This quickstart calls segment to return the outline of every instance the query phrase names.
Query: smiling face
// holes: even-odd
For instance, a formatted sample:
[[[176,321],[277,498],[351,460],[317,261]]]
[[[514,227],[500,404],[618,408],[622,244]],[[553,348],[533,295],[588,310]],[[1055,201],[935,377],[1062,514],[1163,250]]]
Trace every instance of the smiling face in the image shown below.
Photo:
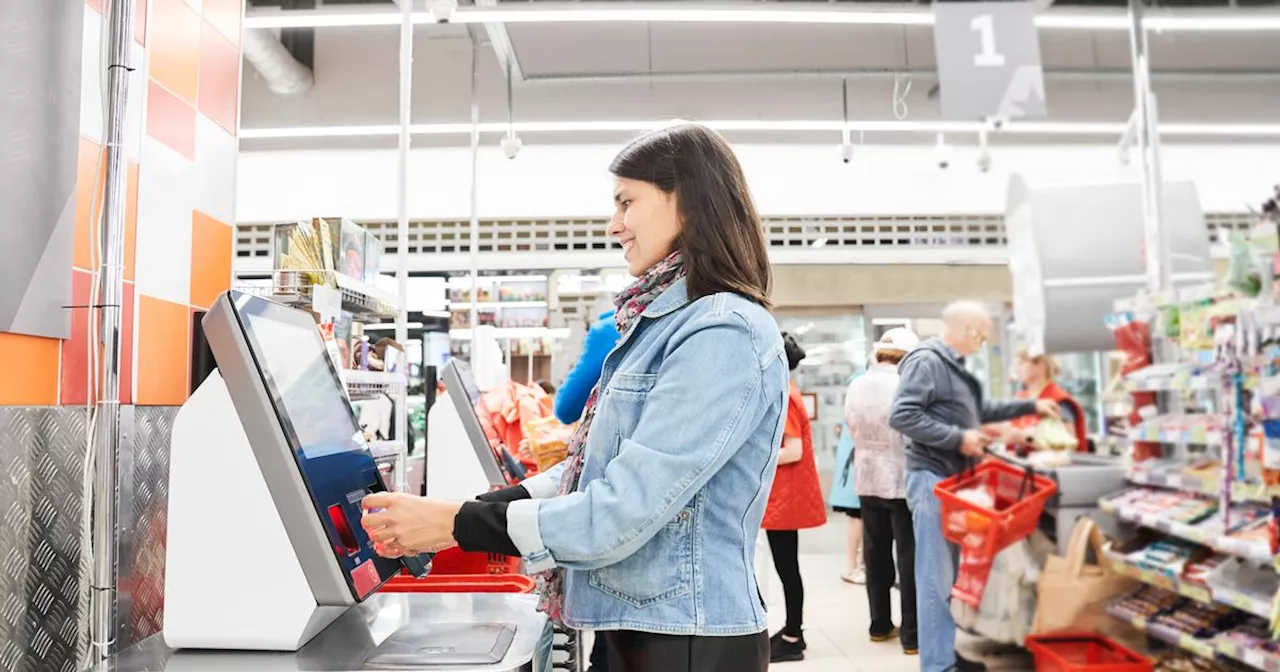
[[[647,182],[625,178],[615,178],[614,198],[615,210],[608,228],[608,234],[616,238],[621,243],[630,275],[637,277],[668,256],[675,250],[676,240],[680,232],[680,219],[675,195],[666,193],[653,184]]]

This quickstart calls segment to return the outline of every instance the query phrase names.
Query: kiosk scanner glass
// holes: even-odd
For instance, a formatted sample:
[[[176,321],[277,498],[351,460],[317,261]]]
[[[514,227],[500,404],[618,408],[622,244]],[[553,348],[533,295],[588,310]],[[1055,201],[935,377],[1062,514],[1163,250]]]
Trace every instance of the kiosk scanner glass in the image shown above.
[[[425,573],[424,568],[378,556],[361,524],[360,502],[366,494],[387,490],[339,378],[311,315],[263,299],[233,292],[229,294],[254,362],[269,393],[280,426],[289,442],[301,474],[338,561],[357,601],[363,600],[404,567],[410,567],[417,574]]]

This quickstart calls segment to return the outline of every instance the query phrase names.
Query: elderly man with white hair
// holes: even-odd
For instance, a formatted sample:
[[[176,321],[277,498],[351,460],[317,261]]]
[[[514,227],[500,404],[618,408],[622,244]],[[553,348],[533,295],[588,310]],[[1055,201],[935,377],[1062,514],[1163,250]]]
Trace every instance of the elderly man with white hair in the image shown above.
[[[940,503],[933,490],[942,479],[955,475],[982,456],[991,440],[982,430],[983,425],[1000,423],[1033,414],[1056,415],[1058,407],[1051,402],[985,400],[981,382],[965,368],[965,358],[978,353],[988,341],[993,323],[985,307],[976,302],[956,302],[943,311],[943,335],[920,344],[899,365],[900,382],[890,417],[890,426],[910,440],[907,451],[906,492],[914,529],[916,594],[922,672],[946,672],[984,669],[982,665],[960,658],[954,650],[955,624],[948,607],[958,559],[957,549],[943,539]]]

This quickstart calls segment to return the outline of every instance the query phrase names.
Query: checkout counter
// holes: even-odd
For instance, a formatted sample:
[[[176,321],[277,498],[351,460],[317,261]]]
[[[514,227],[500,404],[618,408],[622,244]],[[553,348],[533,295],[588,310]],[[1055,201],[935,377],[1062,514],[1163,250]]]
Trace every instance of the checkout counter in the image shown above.
[[[164,625],[161,633],[103,662],[96,670],[116,672],[259,670],[319,671],[416,670],[499,672],[533,669],[533,658],[548,626],[545,616],[536,610],[537,596],[497,594],[383,594],[377,590],[404,570],[420,577],[431,569],[429,556],[393,561],[378,557],[360,522],[362,497],[387,489],[310,314],[255,297],[231,291],[220,297],[202,321],[218,367],[177,414],[172,437]]]

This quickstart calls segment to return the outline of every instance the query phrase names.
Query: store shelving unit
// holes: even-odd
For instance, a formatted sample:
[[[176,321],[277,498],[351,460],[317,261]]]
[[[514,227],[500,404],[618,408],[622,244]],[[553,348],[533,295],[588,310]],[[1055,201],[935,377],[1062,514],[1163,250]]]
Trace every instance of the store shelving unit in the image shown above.
[[[401,303],[397,297],[363,280],[329,269],[308,269],[284,268],[276,248],[272,264],[275,268],[270,283],[254,282],[241,283],[237,288],[244,292],[266,297],[279,303],[326,316],[350,314],[352,321],[367,325],[394,321],[401,312]],[[339,373],[353,406],[386,395],[400,405],[405,404],[408,385],[406,360],[398,373],[340,368]],[[405,441],[370,441],[370,448],[381,470],[394,474],[396,489],[404,489],[408,460],[408,447]]]
[[[1133,393],[1159,392],[1169,395],[1166,402],[1175,412],[1185,400],[1194,411],[1149,418],[1128,432],[1131,451],[1139,444],[1160,444],[1162,457],[1143,452],[1126,466],[1127,481],[1151,493],[1127,491],[1102,498],[1098,507],[1124,521],[1218,553],[1217,566],[1192,582],[1171,571],[1160,571],[1108,550],[1106,561],[1116,572],[1198,604],[1223,606],[1240,614],[1263,619],[1275,635],[1280,562],[1272,549],[1275,542],[1266,532],[1269,511],[1258,506],[1280,501],[1280,487],[1266,485],[1262,454],[1266,442],[1248,393],[1277,375],[1276,357],[1260,344],[1280,337],[1278,316],[1269,282],[1260,298],[1244,298],[1208,285],[1117,301],[1116,313],[1140,313],[1151,324],[1155,349],[1177,353],[1174,359],[1129,374],[1123,389]],[[1227,659],[1257,669],[1280,671],[1280,657],[1268,650],[1235,641],[1246,636],[1230,629],[1210,637],[1193,637],[1113,610],[1111,614],[1156,639],[1209,659]],[[1157,495],[1158,490],[1186,493]]]

